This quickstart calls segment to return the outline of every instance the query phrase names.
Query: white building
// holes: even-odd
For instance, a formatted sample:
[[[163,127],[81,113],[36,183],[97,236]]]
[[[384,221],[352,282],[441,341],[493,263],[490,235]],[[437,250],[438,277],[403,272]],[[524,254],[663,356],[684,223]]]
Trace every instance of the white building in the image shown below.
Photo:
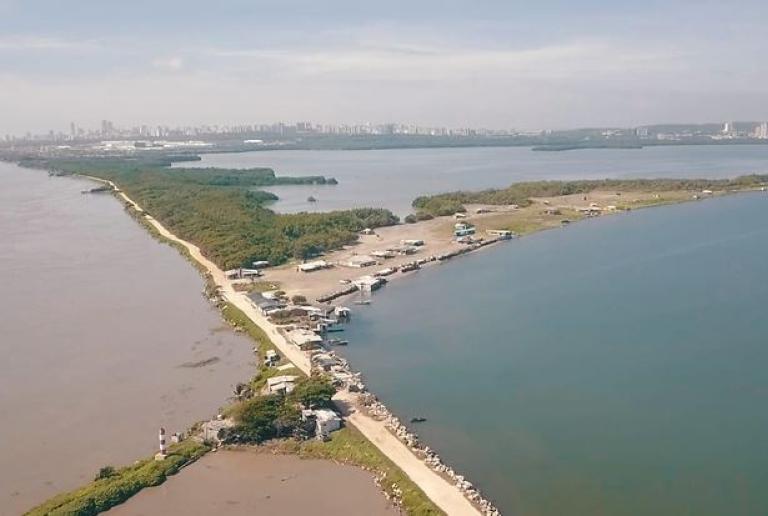
[[[329,267],[329,265],[326,261],[322,260],[318,260],[311,262],[303,263],[298,265],[298,270],[302,272],[312,272],[324,269]]]
[[[768,122],[763,122],[756,127],[754,133],[754,137],[758,139],[768,139]]]
[[[345,264],[346,266],[356,268],[362,268],[372,266],[377,264],[376,260],[370,256],[364,255],[355,255],[350,258]]]
[[[297,376],[287,375],[283,375],[279,376],[275,376],[267,379],[267,392],[271,394],[286,394],[292,392],[294,389]]]
[[[380,278],[368,275],[369,276],[363,276],[352,281],[352,282],[360,291],[367,292],[371,292],[378,289],[383,285],[384,281]]]
[[[340,416],[332,410],[326,409],[318,409],[314,410],[302,410],[302,417],[305,421],[314,419],[315,423],[315,434],[318,439],[324,440],[328,439],[330,433],[340,429],[342,421]]]

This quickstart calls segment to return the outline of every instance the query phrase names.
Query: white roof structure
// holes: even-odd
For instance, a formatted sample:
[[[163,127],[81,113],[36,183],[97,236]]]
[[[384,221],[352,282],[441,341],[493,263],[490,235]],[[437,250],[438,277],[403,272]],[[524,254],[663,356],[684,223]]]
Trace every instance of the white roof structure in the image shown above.
[[[288,393],[292,392],[295,386],[295,382],[298,377],[291,375],[283,375],[279,376],[275,376],[267,379],[267,388],[270,393],[284,392]]]
[[[311,331],[303,329],[296,329],[286,333],[286,337],[294,344],[300,347],[307,344],[322,343],[322,337]]]
[[[351,267],[358,267],[360,268],[369,266],[374,265],[377,263],[375,259],[370,256],[366,255],[357,255],[351,257],[345,264]]]
[[[341,428],[341,418],[336,412],[326,409],[318,409],[313,411],[316,418],[316,432],[319,438],[326,438],[328,434]]]
[[[316,261],[299,264],[298,269],[303,272],[310,272],[326,268],[329,266],[327,262],[323,260],[318,260]]]
[[[363,276],[352,281],[353,284],[363,291],[368,290],[372,290],[380,286],[383,281],[379,278],[373,276],[367,275],[368,276]]]

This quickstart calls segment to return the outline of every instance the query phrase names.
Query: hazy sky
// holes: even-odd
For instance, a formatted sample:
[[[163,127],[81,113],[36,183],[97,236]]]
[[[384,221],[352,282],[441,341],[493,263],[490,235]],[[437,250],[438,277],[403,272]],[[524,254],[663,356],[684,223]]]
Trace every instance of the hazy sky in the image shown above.
[[[92,128],[104,117],[119,125],[156,124],[238,123],[309,120],[328,123],[405,121],[425,125],[511,127],[524,129],[600,125],[631,126],[654,122],[768,119],[768,1],[647,0],[641,1],[514,1],[390,0],[382,1],[284,0],[276,3],[253,0],[132,0],[0,0],[0,133],[68,129],[70,121]]]

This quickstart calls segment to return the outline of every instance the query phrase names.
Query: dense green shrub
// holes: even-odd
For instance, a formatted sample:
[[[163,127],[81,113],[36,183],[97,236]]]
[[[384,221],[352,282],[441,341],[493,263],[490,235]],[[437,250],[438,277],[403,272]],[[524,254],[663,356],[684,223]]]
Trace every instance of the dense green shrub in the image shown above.
[[[306,378],[297,383],[296,387],[290,395],[289,398],[299,403],[306,408],[319,408],[330,407],[332,404],[331,400],[336,390],[324,377],[313,375],[312,377]]]
[[[208,447],[193,440],[188,440],[169,448],[169,453],[165,460],[159,461],[149,458],[130,466],[113,471],[111,475],[97,479],[82,488],[56,496],[28,512],[29,516],[55,515],[68,516],[92,516],[105,511],[125,501],[143,488],[158,485],[165,481],[167,476],[175,474],[183,466],[198,459],[208,451]]]
[[[550,197],[586,193],[597,190],[614,190],[650,192],[679,191],[723,190],[754,187],[762,184],[768,181],[768,175],[750,175],[729,179],[615,179],[568,181],[540,181],[515,183],[505,189],[490,189],[472,192],[461,191],[429,196],[420,196],[411,203],[418,211],[431,214],[435,216],[451,214],[463,210],[463,204],[517,205],[522,206],[530,205],[532,197]]]
[[[300,411],[302,407],[309,408],[331,407],[331,399],[337,390],[325,377],[315,375],[309,378],[298,378],[294,391],[286,396],[280,395],[261,395],[239,402],[229,410],[229,416],[236,422],[234,426],[224,431],[221,437],[225,443],[261,443],[272,438],[294,435],[303,431]]]
[[[397,224],[399,219],[388,210],[367,208],[321,213],[277,214],[265,207],[265,203],[277,199],[275,195],[254,188],[280,184],[336,184],[332,180],[319,176],[297,177],[279,177],[270,169],[220,169],[166,168],[167,162],[161,158],[121,159],[90,158],[26,163],[33,166],[44,167],[68,173],[79,173],[112,180],[151,215],[180,237],[198,245],[206,256],[224,269],[247,266],[253,261],[266,260],[278,265],[292,258],[305,259],[357,241],[359,230]]]

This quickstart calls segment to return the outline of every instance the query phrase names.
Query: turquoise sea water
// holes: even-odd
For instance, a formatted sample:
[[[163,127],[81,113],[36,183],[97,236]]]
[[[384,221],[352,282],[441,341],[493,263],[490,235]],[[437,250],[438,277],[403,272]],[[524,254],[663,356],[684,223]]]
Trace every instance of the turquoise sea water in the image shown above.
[[[423,439],[486,492],[509,515],[768,515],[768,317],[768,193],[755,193],[612,216],[526,237],[418,273],[409,280],[388,285],[369,307],[358,309],[346,335],[351,344],[345,352],[355,367],[364,371],[370,388],[400,417],[425,416],[429,421],[415,427]]]

